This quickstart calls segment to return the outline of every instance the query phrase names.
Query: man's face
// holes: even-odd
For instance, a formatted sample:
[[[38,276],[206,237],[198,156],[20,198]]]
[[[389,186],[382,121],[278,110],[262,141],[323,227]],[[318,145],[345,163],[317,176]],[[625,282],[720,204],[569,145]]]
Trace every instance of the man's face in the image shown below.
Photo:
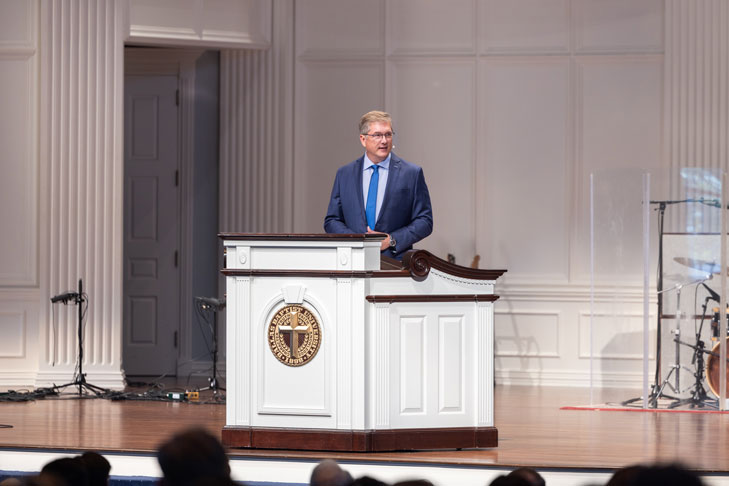
[[[369,124],[368,136],[360,134],[360,140],[364,148],[369,159],[376,164],[386,159],[392,149],[392,145],[393,141],[391,136],[389,138],[382,136],[378,137],[373,135],[392,135],[392,131],[391,124],[386,122],[374,122]]]

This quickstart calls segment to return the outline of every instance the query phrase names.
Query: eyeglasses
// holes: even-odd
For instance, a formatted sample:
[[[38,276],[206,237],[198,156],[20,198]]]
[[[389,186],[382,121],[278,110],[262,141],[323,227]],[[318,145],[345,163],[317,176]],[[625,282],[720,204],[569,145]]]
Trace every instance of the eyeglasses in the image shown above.
[[[388,132],[386,133],[379,133],[367,134],[363,134],[363,136],[368,136],[372,138],[376,141],[380,141],[384,139],[385,139],[389,140],[393,138],[394,133],[392,132]]]

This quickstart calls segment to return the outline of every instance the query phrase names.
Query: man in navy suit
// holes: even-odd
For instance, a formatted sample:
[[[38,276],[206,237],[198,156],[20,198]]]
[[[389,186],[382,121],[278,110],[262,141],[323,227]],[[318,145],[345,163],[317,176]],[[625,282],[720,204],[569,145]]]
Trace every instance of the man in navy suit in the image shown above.
[[[412,248],[413,244],[428,236],[432,231],[433,224],[431,203],[422,168],[400,158],[392,152],[393,144],[392,118],[389,114],[379,111],[370,111],[360,118],[360,141],[366,152],[363,156],[337,171],[323,227],[327,233],[383,233],[387,236],[381,245],[382,255],[401,259],[403,253]]]

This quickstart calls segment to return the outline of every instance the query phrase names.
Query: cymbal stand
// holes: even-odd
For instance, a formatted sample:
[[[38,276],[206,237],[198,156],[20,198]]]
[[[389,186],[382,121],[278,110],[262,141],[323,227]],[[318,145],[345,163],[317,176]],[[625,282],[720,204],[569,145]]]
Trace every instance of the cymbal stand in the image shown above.
[[[653,408],[657,408],[657,401],[660,396],[674,400],[679,401],[678,397],[669,396],[662,394],[667,385],[674,393],[681,394],[680,383],[680,372],[681,368],[680,355],[680,345],[679,343],[681,331],[682,312],[681,307],[681,291],[684,284],[679,284],[674,287],[676,291],[676,327],[670,332],[674,335],[675,351],[675,356],[674,363],[655,394],[651,397],[650,402]],[[671,375],[674,374],[675,385],[670,384]],[[660,339],[660,335],[657,337]]]

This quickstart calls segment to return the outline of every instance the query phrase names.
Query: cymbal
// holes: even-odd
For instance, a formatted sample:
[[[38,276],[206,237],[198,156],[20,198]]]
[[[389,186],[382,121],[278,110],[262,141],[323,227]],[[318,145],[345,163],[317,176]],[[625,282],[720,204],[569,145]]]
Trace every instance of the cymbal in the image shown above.
[[[674,261],[685,266],[698,270],[702,272],[713,274],[719,274],[721,270],[720,264],[715,263],[701,260],[682,257],[674,257]]]

